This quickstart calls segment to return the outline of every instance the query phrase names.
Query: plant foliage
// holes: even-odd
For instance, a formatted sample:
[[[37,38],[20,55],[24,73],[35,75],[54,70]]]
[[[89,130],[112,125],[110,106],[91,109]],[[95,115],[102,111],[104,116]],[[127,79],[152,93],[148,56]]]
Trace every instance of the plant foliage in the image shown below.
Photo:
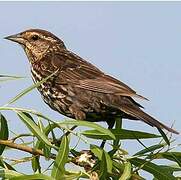
[[[18,180],[31,179],[54,180],[68,180],[84,178],[85,179],[103,180],[107,179],[120,180],[139,180],[146,179],[143,172],[145,171],[152,175],[153,179],[158,180],[175,180],[181,178],[181,153],[173,148],[179,147],[179,144],[175,145],[176,141],[172,136],[161,131],[160,134],[154,134],[146,132],[124,129],[122,127],[121,119],[116,119],[116,124],[114,129],[110,130],[92,122],[70,120],[58,121],[50,118],[34,110],[9,106],[6,106],[14,103],[46,80],[46,79],[39,83],[31,86],[30,86],[16,96],[5,105],[0,107],[0,177],[3,179]],[[21,133],[17,126],[17,132],[12,133],[10,126],[4,112],[8,112],[11,111],[18,117],[20,123],[24,124],[27,128],[25,133]],[[123,149],[122,142],[125,143],[131,139],[132,144],[139,143],[142,148],[137,153],[135,150],[134,154],[130,154],[128,149]],[[28,162],[31,169],[27,174],[22,168],[22,172],[16,168],[19,163],[25,163],[25,167]],[[7,157],[6,151],[13,151],[15,152],[20,150],[21,154],[14,159]],[[13,80],[19,79],[22,77],[0,75],[0,81]],[[98,142],[101,142],[102,140],[106,141],[104,148],[99,147]],[[151,145],[148,147],[143,144],[142,139],[149,141]],[[85,127],[80,130],[71,130],[72,126]],[[85,143],[88,149],[80,149]],[[24,152],[28,152],[28,157],[23,153]],[[152,143],[153,138],[157,143]],[[160,159],[165,160],[167,161],[160,161]],[[76,145],[72,145],[77,141]]]

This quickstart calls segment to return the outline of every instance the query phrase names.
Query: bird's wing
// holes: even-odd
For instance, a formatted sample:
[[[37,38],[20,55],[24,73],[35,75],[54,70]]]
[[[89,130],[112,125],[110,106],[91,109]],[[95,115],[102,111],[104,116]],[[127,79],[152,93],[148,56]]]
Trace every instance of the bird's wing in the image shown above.
[[[79,84],[76,85],[77,87],[94,91],[103,93],[119,95],[123,96],[136,97],[144,99],[147,99],[137,94],[136,93],[136,92],[123,83],[121,82],[117,83],[111,80],[111,77],[107,78],[107,75],[104,75],[104,76],[93,79],[89,79],[79,80]]]
[[[93,65],[84,60],[78,56],[68,51],[59,54],[56,58],[60,58],[65,60],[64,64],[61,69],[59,77],[59,82],[56,83],[61,83],[66,80],[67,84],[68,83],[74,84],[74,86],[80,88],[92,91],[103,93],[112,94],[131,97],[136,97],[148,100],[146,98],[140,95],[136,94],[136,92],[128,86],[122,82],[110,76],[105,74]]]

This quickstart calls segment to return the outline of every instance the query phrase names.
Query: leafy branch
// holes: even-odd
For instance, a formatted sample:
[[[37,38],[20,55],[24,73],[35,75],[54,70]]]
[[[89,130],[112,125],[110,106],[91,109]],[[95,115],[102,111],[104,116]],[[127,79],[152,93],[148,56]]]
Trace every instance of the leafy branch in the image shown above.
[[[67,179],[77,179],[81,178],[101,180],[105,179],[122,180],[130,179],[131,180],[140,180],[145,178],[140,175],[140,171],[145,171],[151,174],[156,179],[172,180],[179,179],[179,174],[181,171],[181,152],[174,150],[180,146],[180,144],[174,144],[178,141],[171,136],[160,131],[161,135],[154,134],[146,132],[129,130],[122,127],[122,119],[116,119],[116,124],[114,129],[107,129],[95,123],[82,121],[68,120],[62,121],[51,119],[43,114],[35,110],[8,106],[21,98],[45,81],[44,79],[41,83],[33,85],[21,92],[6,105],[0,107],[0,178],[16,180],[27,179],[44,179],[48,180]],[[5,116],[4,111],[8,112],[12,111],[20,121],[22,123],[27,127],[27,132],[22,134],[16,131],[15,136],[10,136],[11,126]],[[132,155],[129,153],[129,149],[123,149],[122,142],[125,142],[132,139],[133,143],[133,149],[135,143],[139,143],[143,148]],[[30,162],[32,167],[32,175],[25,174],[16,170],[16,164]],[[6,151],[10,151],[12,150],[19,150],[20,152],[27,152],[31,157],[24,157],[23,153],[19,155],[20,161],[6,157],[5,156]],[[158,143],[152,143],[148,148],[142,141],[142,139],[146,139],[151,142],[155,139],[159,140]],[[73,171],[67,168],[67,164],[72,164],[76,167],[77,171]],[[161,164],[154,160],[158,160],[160,159],[169,161],[171,165],[164,163]],[[97,142],[103,140],[105,143],[105,148],[99,147]],[[84,130],[72,130],[75,126],[87,128]],[[47,168],[43,169],[42,157],[46,160]],[[81,144],[86,144],[89,148],[81,150]],[[72,142],[75,142],[75,138],[78,139],[76,145],[72,148]],[[14,80],[20,78],[12,78]],[[83,166],[83,170],[79,168]],[[11,161],[15,162],[17,163],[11,163]],[[20,141],[22,143],[16,143]]]

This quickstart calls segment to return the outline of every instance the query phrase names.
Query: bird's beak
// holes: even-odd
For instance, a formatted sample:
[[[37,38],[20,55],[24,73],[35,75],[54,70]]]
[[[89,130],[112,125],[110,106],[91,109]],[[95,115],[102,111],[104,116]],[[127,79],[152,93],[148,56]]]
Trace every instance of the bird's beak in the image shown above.
[[[24,44],[25,40],[20,34],[14,34],[16,35],[11,35],[3,38],[14,42],[21,44]]]

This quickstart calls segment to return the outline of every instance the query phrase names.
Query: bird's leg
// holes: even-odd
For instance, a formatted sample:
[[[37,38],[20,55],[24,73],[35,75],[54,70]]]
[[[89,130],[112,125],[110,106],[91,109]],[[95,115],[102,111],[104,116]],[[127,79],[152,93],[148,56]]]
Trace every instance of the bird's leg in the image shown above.
[[[115,121],[116,120],[112,119],[108,121],[106,121],[108,125],[108,129],[112,129],[115,123]],[[102,148],[103,149],[105,145],[106,141],[107,140],[103,140],[100,146],[100,148]]]

